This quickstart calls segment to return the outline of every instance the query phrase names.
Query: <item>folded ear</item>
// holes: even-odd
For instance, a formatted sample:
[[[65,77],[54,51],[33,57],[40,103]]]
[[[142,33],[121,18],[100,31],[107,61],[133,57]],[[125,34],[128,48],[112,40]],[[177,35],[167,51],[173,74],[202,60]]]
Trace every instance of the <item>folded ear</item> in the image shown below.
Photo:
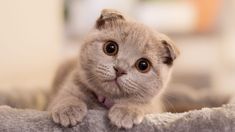
[[[120,20],[125,20],[124,15],[123,17],[122,13],[112,9],[103,9],[101,12],[101,14],[99,18],[97,19],[96,23],[96,27],[97,29],[101,29],[105,27],[106,25],[110,25],[114,24],[115,21]]]
[[[171,65],[172,65],[174,60],[178,57],[180,53],[174,42],[168,37],[166,35],[162,34],[161,37],[161,42],[163,45],[165,49],[165,52],[163,56],[163,63],[164,63],[170,66]]]

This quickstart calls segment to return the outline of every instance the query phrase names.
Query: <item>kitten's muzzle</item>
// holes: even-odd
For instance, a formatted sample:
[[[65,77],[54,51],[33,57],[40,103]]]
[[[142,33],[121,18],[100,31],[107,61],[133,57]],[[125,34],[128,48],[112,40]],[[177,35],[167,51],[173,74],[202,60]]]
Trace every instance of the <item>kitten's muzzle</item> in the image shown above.
[[[127,74],[127,72],[122,68],[116,66],[112,67],[114,68],[116,74],[116,78],[117,78],[123,75]]]

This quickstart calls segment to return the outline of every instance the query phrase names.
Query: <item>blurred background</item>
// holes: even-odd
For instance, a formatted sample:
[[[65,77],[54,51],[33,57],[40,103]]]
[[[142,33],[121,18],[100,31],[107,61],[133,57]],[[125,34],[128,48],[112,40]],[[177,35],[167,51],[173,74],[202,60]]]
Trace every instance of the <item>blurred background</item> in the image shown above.
[[[0,104],[8,104],[14,107],[26,108],[24,107],[42,109],[47,99],[44,95],[49,91],[55,71],[61,61],[76,54],[82,39],[93,26],[100,12],[104,8],[111,8],[119,10],[125,13],[139,21],[171,37],[179,48],[182,53],[175,63],[175,67],[172,79],[168,89],[167,104],[171,103],[169,109],[177,109],[177,106],[186,107],[191,103],[191,109],[198,108],[205,106],[211,107],[218,106],[227,102],[230,97],[235,94],[235,0],[98,0],[23,0],[19,1],[11,0],[2,0],[0,3],[0,98]],[[180,100],[182,102],[178,106],[176,100]]]

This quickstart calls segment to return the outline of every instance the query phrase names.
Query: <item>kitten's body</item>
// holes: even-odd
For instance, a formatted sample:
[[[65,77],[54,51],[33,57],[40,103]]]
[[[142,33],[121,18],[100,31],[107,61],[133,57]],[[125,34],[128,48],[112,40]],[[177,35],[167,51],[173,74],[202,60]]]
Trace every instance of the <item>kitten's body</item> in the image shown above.
[[[51,90],[51,99],[55,100],[53,101],[59,101],[55,99],[53,99],[58,93],[61,88],[62,86],[63,88],[63,83],[65,83],[67,79],[69,79],[73,71],[76,70],[78,61],[77,58],[69,58],[71,59],[67,59],[66,61],[62,63],[58,69],[54,80],[52,92]],[[88,91],[87,96],[87,100],[89,100],[87,103],[88,109],[106,109],[103,103],[99,102],[97,99],[96,95],[93,94],[91,90],[90,93]],[[164,106],[162,106],[162,102],[161,97],[162,94],[160,94],[154,99],[153,103],[154,102],[148,111],[150,111],[147,113],[159,113],[164,111]],[[50,107],[53,107],[53,103],[51,101],[49,108],[50,110]],[[160,91],[163,92],[163,91],[164,90]]]
[[[54,121],[63,125],[63,126],[74,125],[82,120],[86,114],[88,109],[109,109],[108,116],[112,124],[113,124],[119,127],[130,128],[135,124],[139,124],[142,120],[145,114],[159,112],[161,111],[160,94],[167,84],[171,72],[172,64],[178,53],[172,41],[164,35],[156,32],[145,26],[136,22],[129,20],[120,13],[113,10],[103,10],[101,16],[97,21],[95,27],[87,37],[81,47],[80,53],[78,57],[62,65],[55,80],[54,88],[57,92],[49,107]],[[117,52],[106,53],[111,49],[107,49],[107,45],[112,48],[116,47]]]

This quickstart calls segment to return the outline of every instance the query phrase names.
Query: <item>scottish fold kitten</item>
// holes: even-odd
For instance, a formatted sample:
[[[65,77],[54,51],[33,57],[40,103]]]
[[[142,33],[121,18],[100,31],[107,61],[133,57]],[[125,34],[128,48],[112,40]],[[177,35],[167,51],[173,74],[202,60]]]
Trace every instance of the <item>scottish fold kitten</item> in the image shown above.
[[[92,31],[88,34],[81,47],[81,50],[78,57],[63,64],[59,70],[55,79],[54,88],[56,92],[54,98],[48,108],[51,113],[54,122],[58,123],[64,126],[73,126],[82,121],[87,112],[88,109],[108,109],[108,117],[112,124],[120,128],[130,128],[135,124],[140,124],[145,114],[151,113],[160,112],[162,107],[159,100],[160,94],[166,86],[170,76],[173,63],[179,53],[174,44],[168,37],[128,18],[121,13],[117,11],[109,9],[104,9],[96,22],[95,26]]]

